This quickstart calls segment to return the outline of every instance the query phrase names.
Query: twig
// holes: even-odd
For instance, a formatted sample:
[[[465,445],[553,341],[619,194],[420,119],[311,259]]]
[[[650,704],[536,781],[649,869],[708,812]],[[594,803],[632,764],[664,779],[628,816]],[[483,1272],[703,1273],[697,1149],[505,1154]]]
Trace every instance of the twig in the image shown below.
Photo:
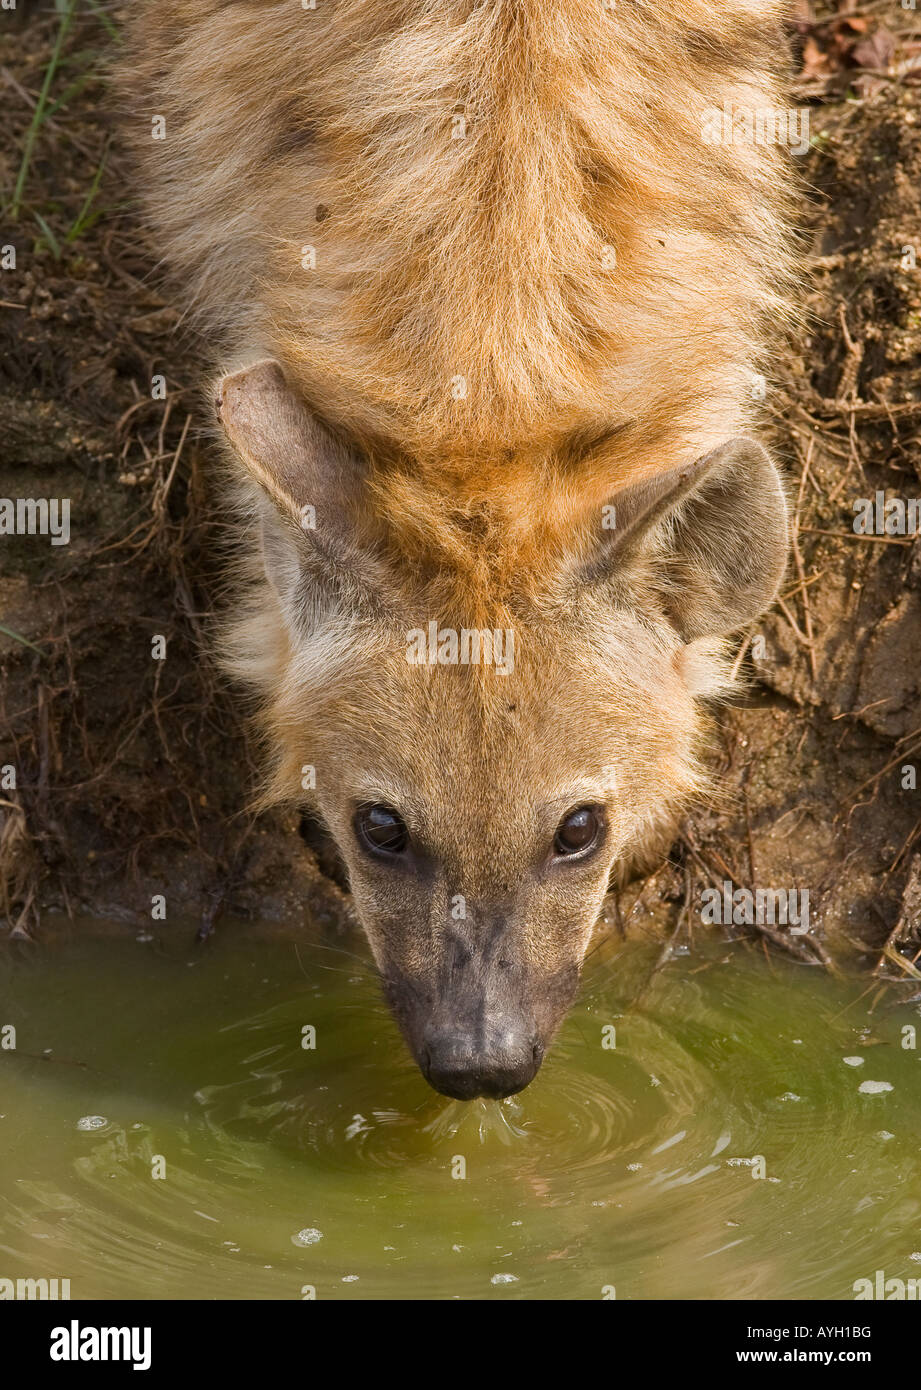
[[[797,505],[791,532],[791,545],[794,561],[801,587],[801,595],[812,679],[815,685],[818,681],[817,660],[816,655],[811,610],[807,593],[804,567],[798,541],[799,521],[806,479],[809,473],[814,444],[810,440],[801,476]]]
[[[912,540],[878,536],[866,534],[802,526],[798,529],[803,533],[829,536],[844,540],[909,546],[913,544]]]

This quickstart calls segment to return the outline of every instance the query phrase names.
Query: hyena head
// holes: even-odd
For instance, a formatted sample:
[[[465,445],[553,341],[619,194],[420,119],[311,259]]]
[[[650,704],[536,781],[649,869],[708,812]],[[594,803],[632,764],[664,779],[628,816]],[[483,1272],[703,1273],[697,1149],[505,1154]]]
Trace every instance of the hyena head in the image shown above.
[[[222,381],[219,406],[222,424],[255,489],[262,540],[258,597],[228,633],[228,663],[263,689],[277,762],[273,796],[305,796],[335,840],[394,1015],[431,1086],[452,1097],[507,1096],[529,1084],[576,990],[582,960],[612,874],[643,855],[702,781],[697,756],[700,699],[725,687],[720,639],[756,616],[776,591],[786,556],[786,508],[778,475],[763,448],[737,438],[690,466],[616,493],[600,518],[574,531],[570,542],[498,583],[501,535],[485,535],[485,545],[427,562],[421,552],[398,554],[372,519],[383,511],[362,459],[327,432],[288,387],[278,364],[263,361]]]

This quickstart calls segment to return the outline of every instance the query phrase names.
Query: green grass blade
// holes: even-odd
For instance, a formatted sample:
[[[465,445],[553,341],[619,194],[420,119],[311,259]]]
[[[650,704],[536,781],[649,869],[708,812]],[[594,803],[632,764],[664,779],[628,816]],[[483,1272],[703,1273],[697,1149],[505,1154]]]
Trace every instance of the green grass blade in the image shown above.
[[[94,217],[87,220],[87,215],[98,191],[105,167],[108,151],[108,145],[104,150],[98,167],[94,176],[93,181],[78,215],[65,237],[66,242],[70,243],[80,236],[95,219]]]
[[[95,0],[87,0],[87,4],[97,17],[110,36],[117,42],[122,41],[117,27],[112,20],[99,3]]]
[[[16,632],[0,622],[0,633],[14,640],[31,649],[43,657],[45,653],[39,648]]]
[[[42,231],[43,235],[49,246],[56,261],[60,261],[62,252],[59,241],[42,215],[35,211],[33,214]]]
[[[44,118],[50,89],[61,58],[64,43],[73,17],[76,0],[59,0],[57,7],[61,17],[52,53],[47,67],[38,101],[26,134],[21,161],[9,214],[14,220],[19,216],[24,190],[36,138]]]
[[[100,80],[95,72],[83,74],[72,82],[48,110],[44,119],[51,119],[60,109],[64,107],[71,98],[85,88],[89,83]]]

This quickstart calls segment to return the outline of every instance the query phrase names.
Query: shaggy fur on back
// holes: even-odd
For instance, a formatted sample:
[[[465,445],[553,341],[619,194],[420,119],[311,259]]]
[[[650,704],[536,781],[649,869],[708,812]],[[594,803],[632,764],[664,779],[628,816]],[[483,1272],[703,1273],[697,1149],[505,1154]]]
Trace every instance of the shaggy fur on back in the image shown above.
[[[779,4],[774,0],[621,0],[609,11],[595,0],[322,0],[310,11],[289,0],[158,0],[139,5],[123,87],[157,244],[220,348],[222,365],[274,355],[325,420],[376,453],[399,460],[409,481],[388,493],[391,516],[437,524],[445,495],[463,510],[515,478],[513,512],[528,507],[528,480],[542,491],[538,510],[573,514],[602,501],[612,484],[701,455],[742,426],[767,319],[778,316],[789,253],[780,152],[751,143],[707,144],[700,135],[706,108],[776,106]],[[166,117],[166,140],[150,139],[152,116]]]

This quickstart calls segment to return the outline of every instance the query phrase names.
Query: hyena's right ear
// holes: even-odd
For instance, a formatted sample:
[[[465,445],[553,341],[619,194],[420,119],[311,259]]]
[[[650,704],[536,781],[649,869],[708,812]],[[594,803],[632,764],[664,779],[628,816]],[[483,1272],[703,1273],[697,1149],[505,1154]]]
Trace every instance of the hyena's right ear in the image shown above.
[[[645,555],[655,554],[654,568],[673,621],[685,640],[725,635],[741,628],[765,609],[777,593],[786,563],[788,543],[787,505],[782,480],[768,452],[756,440],[736,436],[695,462],[624,489],[613,497],[614,527],[607,532],[607,541],[597,548],[583,577],[595,581],[628,574]]]
[[[288,385],[279,364],[268,358],[222,379],[216,403],[220,420],[235,452],[271,506],[263,508],[263,544],[267,576],[284,599],[290,597],[306,570],[335,582],[373,586],[382,583],[381,566],[361,536],[362,499],[364,495],[365,465],[356,453],[331,435]]]

